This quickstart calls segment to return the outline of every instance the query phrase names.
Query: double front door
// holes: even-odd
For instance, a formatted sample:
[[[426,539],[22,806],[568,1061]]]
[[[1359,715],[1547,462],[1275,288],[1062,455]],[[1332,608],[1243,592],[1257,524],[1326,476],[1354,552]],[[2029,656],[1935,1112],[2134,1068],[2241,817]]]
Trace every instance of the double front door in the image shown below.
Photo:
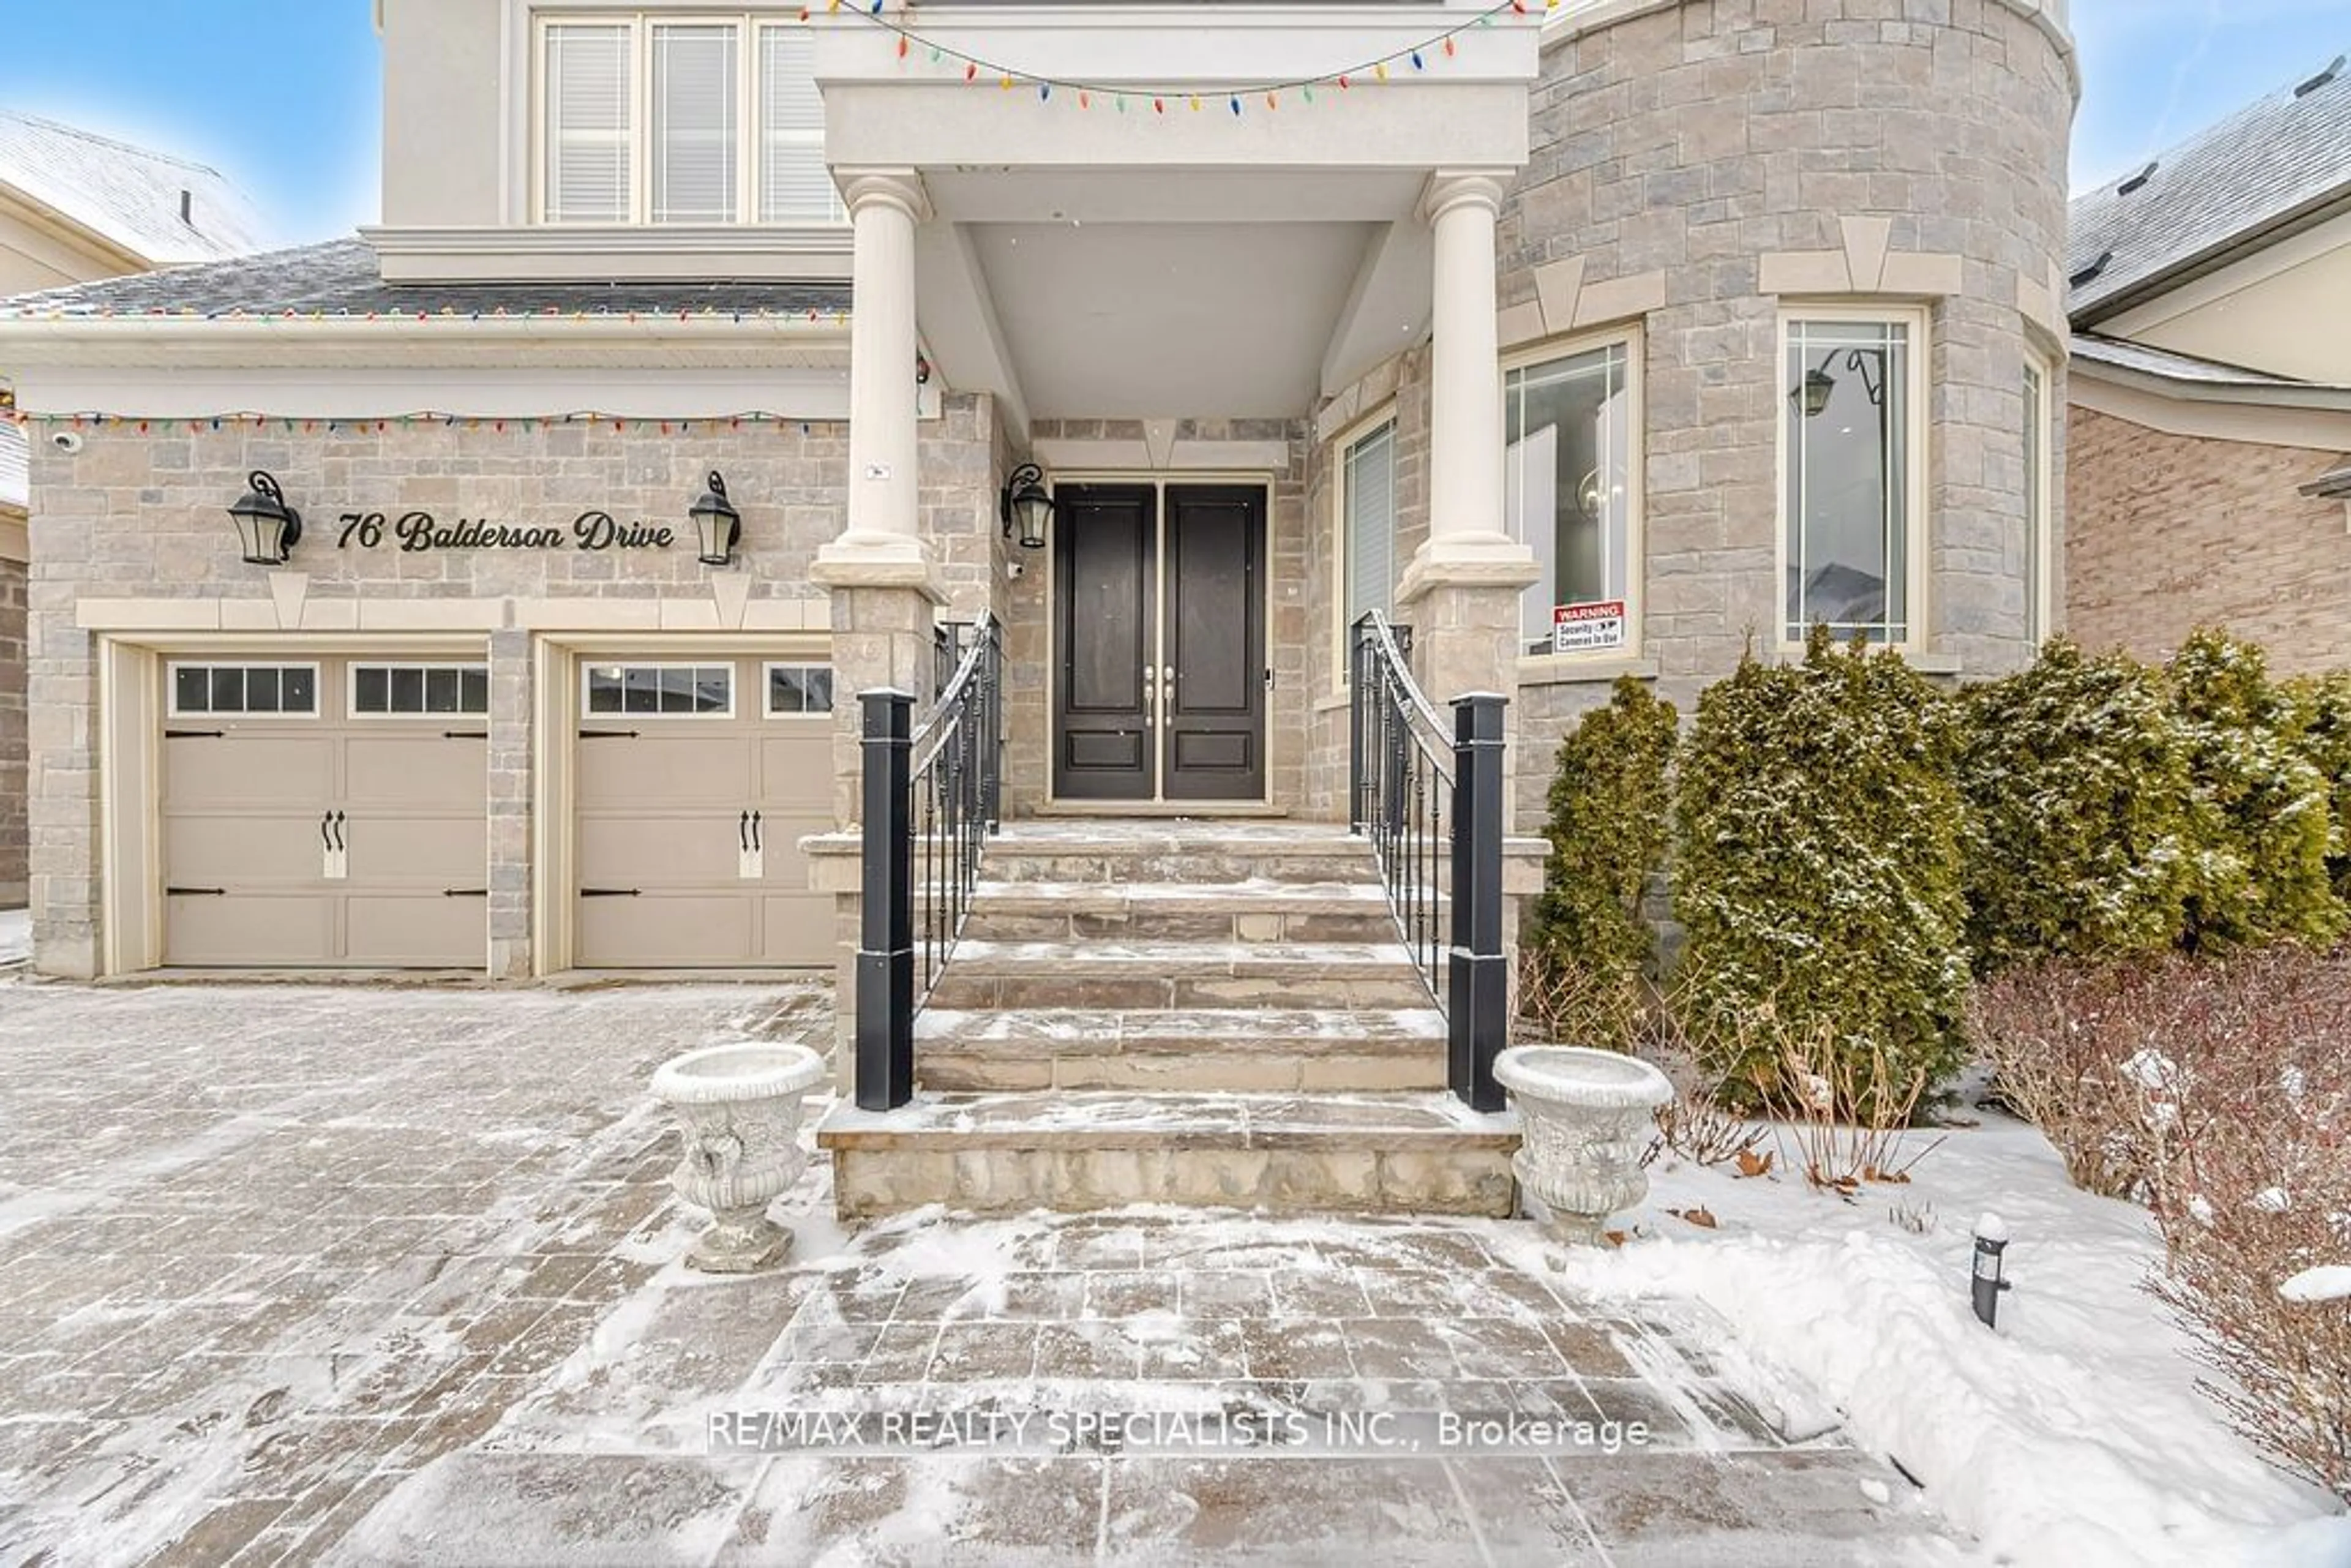
[[[1090,483],[1058,486],[1054,520],[1054,797],[1068,801],[1261,801],[1266,789],[1266,715],[1271,677],[1265,643],[1266,506],[1263,486],[1228,484],[1173,485]]]

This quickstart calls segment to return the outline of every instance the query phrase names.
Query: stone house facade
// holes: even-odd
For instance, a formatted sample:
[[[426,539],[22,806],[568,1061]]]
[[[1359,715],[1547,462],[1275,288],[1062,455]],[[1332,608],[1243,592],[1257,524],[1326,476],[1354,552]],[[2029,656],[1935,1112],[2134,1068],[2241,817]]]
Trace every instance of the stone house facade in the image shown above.
[[[856,817],[856,690],[935,687],[935,626],[996,615],[1005,633],[1008,815],[1347,818],[1350,624],[1373,610],[1412,630],[1415,675],[1437,704],[1475,689],[1509,695],[1519,822],[1534,820],[1550,746],[1623,673],[1687,706],[1748,649],[1777,656],[1824,618],[1953,675],[2012,668],[2050,626],[2062,535],[2064,154],[2077,78],[2062,6],[2050,0],[1604,0],[1536,14],[1473,4],[1240,9],[1211,29],[1119,5],[827,16],[753,1],[727,9],[387,0],[386,223],[357,241],[8,301],[0,326],[32,449],[33,883],[38,967],[65,976],[205,967],[426,967],[491,975],[831,965],[842,952],[797,843]],[[747,108],[723,178],[647,128],[722,98]],[[260,472],[304,515],[300,541],[273,560],[230,524]],[[1008,538],[1003,501],[1022,464],[1036,463],[1057,504],[1042,549]],[[691,519],[716,474],[742,533],[713,557]],[[1016,61],[1015,90],[979,91],[962,59]],[[1376,58],[1389,80],[1336,85],[1351,60]],[[594,516],[631,542],[583,548]],[[632,82],[606,104],[576,82]]]

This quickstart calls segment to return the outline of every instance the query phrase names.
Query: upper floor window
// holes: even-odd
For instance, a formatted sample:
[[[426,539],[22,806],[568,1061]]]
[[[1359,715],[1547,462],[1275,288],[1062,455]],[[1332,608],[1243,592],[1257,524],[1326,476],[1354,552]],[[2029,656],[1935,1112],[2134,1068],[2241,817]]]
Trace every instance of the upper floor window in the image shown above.
[[[1505,370],[1505,506],[1514,533],[1533,553],[1543,575],[1521,597],[1521,641],[1530,653],[1626,653],[1632,652],[1632,602],[1637,579],[1635,466],[1638,452],[1632,337],[1573,351],[1549,350]]]
[[[1785,639],[1800,643],[1814,624],[1825,623],[1840,640],[1859,632],[1876,643],[1902,643],[1914,640],[1914,574],[1919,563],[1924,429],[1918,428],[1924,404],[1916,383],[1926,329],[1922,315],[1809,310],[1783,320],[1782,473]]]
[[[538,214],[547,224],[702,224],[839,222],[842,212],[823,162],[821,102],[812,79],[812,37],[804,26],[739,17],[680,19],[607,13],[540,19]]]

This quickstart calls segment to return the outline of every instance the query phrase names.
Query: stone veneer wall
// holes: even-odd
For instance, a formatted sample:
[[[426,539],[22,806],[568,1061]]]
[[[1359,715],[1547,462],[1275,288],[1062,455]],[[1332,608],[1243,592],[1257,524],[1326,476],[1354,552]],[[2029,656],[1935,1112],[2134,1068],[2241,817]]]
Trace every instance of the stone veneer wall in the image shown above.
[[[29,640],[31,856],[38,967],[67,976],[94,972],[99,936],[96,637],[78,626],[74,604],[82,597],[268,601],[269,571],[240,563],[225,510],[254,467],[275,473],[308,528],[288,568],[308,575],[310,604],[348,602],[353,628],[365,602],[556,597],[708,600],[710,570],[697,563],[684,512],[709,469],[724,472],[745,522],[737,566],[752,576],[752,597],[823,601],[808,574],[818,549],[841,528],[847,428],[838,422],[695,425],[681,431],[632,420],[623,430],[606,423],[352,424],[141,432],[130,424],[89,429],[78,455],[34,443]],[[491,633],[492,697],[489,757],[490,930],[496,975],[519,976],[530,968],[531,634],[511,627]],[[974,614],[990,592],[994,402],[958,394],[921,428],[921,517],[955,613]],[[336,515],[350,508],[563,525],[589,507],[677,527],[689,543],[664,552],[338,550]]]
[[[1276,679],[1268,711],[1268,763],[1272,801],[1300,817],[1319,816],[1305,789],[1309,717],[1309,604],[1307,473],[1311,434],[1303,421],[1191,419],[1178,422],[1175,438],[1190,455],[1221,442],[1285,442],[1289,453],[1282,471],[1273,476],[1267,549],[1271,582],[1266,644]],[[1023,576],[1003,582],[1003,611],[1008,625],[1008,818],[1034,817],[1044,805],[1050,779],[1050,674],[1051,660],[1049,549],[1028,552],[1012,546],[1005,559],[1022,560]],[[1141,421],[1039,421],[1030,425],[1031,441],[1144,443]],[[1220,475],[1206,465],[1155,476],[1170,484],[1218,482]],[[1254,466],[1237,460],[1230,473]],[[1137,483],[1155,476],[1137,473]]]
[[[1637,298],[1658,277],[1661,298],[1632,306],[1644,330],[1645,566],[1640,658],[1590,668],[1581,680],[1527,671],[1515,707],[1523,749],[1516,769],[1519,823],[1539,822],[1552,744],[1627,668],[1646,675],[1687,715],[1700,687],[1731,670],[1750,640],[1772,650],[1785,595],[1776,562],[1780,298],[1764,290],[1765,256],[1824,252],[1842,277],[1849,219],[1887,221],[1887,254],[1957,258],[1955,291],[1930,299],[1925,653],[1944,673],[1994,675],[2027,660],[2022,371],[2029,341],[2056,361],[2048,405],[2064,406],[2062,346],[2028,328],[2022,299],[2045,285],[2064,249],[2068,132],[2075,90],[2058,43],[2005,0],[1689,0],[1577,34],[1546,50],[1532,97],[1531,157],[1500,213],[1499,294],[1506,326],[1542,305],[1537,270],[1580,261],[1583,298]],[[1317,727],[1317,777],[1345,776],[1344,724]],[[2053,414],[2053,534],[2063,540],[2063,433]],[[1925,298],[1836,289],[1803,298],[1861,304]],[[1425,528],[1426,497],[1407,496],[1405,531]],[[1623,326],[1578,319],[1565,343]],[[1426,368],[1406,361],[1405,407]],[[1335,453],[1317,451],[1318,495]],[[1370,410],[1358,388],[1338,402]]]
[[[23,904],[27,894],[29,832],[27,816],[26,603],[27,567],[22,562],[0,559],[0,909]]]
[[[2162,433],[2095,410],[2071,410],[2072,450],[2067,486],[2076,524],[2066,539],[2066,622],[2069,632],[2088,648],[2123,647],[2145,660],[2165,659],[2197,625],[2218,625],[2265,645],[2274,672],[2296,673],[2351,667],[2351,525],[2343,501],[2301,496],[2298,487],[2343,465],[2346,454]]]

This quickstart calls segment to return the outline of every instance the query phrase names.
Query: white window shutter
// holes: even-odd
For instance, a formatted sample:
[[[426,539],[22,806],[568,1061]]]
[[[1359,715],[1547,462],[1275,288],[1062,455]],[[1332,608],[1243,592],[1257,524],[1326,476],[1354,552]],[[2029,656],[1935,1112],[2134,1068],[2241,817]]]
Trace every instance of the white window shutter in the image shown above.
[[[630,219],[632,177],[631,28],[624,25],[559,24],[546,28],[545,103],[546,129],[545,210],[549,223],[623,223]]]
[[[655,25],[652,28],[652,164],[651,218],[653,223],[718,224],[736,221],[739,130],[737,29],[730,25]]]
[[[839,221],[844,214],[825,163],[823,105],[813,79],[813,37],[806,28],[771,26],[761,29],[761,126],[760,221],[769,223]]]
[[[1395,521],[1395,427],[1391,423],[1347,448],[1345,481],[1346,523],[1347,620],[1350,627],[1367,612],[1392,612]]]

